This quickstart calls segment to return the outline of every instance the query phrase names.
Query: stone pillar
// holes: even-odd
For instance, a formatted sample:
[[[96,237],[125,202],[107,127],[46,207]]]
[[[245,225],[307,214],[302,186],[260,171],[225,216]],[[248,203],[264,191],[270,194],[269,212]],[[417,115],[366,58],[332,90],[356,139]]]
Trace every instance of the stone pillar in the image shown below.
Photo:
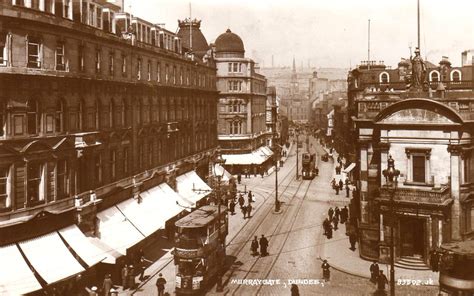
[[[428,239],[429,243],[428,248],[428,250],[432,248],[433,244],[433,240],[432,225],[432,219],[430,216],[427,220],[426,227],[427,225]]]
[[[459,200],[460,194],[460,154],[461,150],[459,146],[453,145],[448,145],[448,151],[451,155],[450,160],[450,171],[451,179],[450,177],[451,195],[453,200],[453,204],[451,210],[451,238],[454,240],[461,240],[460,221],[460,217],[461,213]]]
[[[442,228],[443,223],[442,219],[439,219],[438,222],[438,239],[437,246],[440,247],[442,245],[443,241],[443,226]]]

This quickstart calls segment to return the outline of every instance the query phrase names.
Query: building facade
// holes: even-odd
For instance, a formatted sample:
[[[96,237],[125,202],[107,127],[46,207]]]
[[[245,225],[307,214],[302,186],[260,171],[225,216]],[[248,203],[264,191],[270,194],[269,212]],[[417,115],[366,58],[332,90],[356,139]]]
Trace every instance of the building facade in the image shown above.
[[[218,136],[219,144],[227,161],[226,165],[233,172],[240,171],[245,166],[251,166],[251,170],[259,169],[268,158],[268,153],[258,150],[265,145],[272,134],[267,131],[266,122],[266,116],[267,86],[265,77],[258,73],[258,68],[253,60],[245,57],[245,51],[242,39],[229,29],[215,40],[215,59],[217,70],[217,87],[219,91],[218,118]],[[255,154],[248,163],[244,160],[251,154]]]
[[[474,99],[473,66],[466,63],[459,67],[453,67],[447,58],[443,57],[438,66],[424,61],[425,71],[418,71],[409,60],[402,60],[396,69],[385,67],[383,63],[365,62],[349,73],[348,108],[348,130],[355,126],[348,135],[347,141],[355,143],[358,194],[353,198],[354,207],[359,210],[358,225],[361,258],[385,260],[389,259],[390,225],[395,226],[394,241],[397,265],[412,267],[430,263],[430,250],[441,247],[445,243],[472,239],[474,232],[474,210],[471,194],[472,162],[471,151],[474,146],[472,139],[472,121],[474,114]],[[395,190],[389,188],[383,175],[390,157],[395,161],[395,166],[400,172]],[[421,76],[421,82],[416,84],[415,75]],[[393,197],[393,212],[390,204]]]
[[[166,181],[176,192],[178,176],[194,169],[203,177],[207,176],[209,159],[217,146],[217,109],[216,68],[212,60],[204,61],[185,55],[179,36],[158,26],[120,11],[119,7],[104,1],[14,1],[0,1],[0,183],[0,246],[34,238],[70,224],[76,224],[87,236],[98,237],[97,213],[134,196],[141,201],[140,193]],[[39,288],[54,284],[56,280],[42,282]]]

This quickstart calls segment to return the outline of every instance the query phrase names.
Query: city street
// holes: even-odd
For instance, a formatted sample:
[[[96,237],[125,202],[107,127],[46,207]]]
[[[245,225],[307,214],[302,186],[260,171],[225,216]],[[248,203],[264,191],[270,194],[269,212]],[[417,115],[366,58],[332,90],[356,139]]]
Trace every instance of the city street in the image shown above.
[[[282,213],[274,213],[274,174],[262,178],[258,176],[243,180],[239,188],[243,190],[245,185],[248,190],[252,190],[256,198],[252,219],[243,220],[240,212],[230,216],[229,234],[227,238],[227,259],[228,269],[223,277],[224,292],[216,292],[215,286],[210,289],[206,295],[289,295],[291,283],[301,280],[308,280],[298,284],[300,295],[371,295],[376,287],[365,278],[331,269],[331,280],[327,282],[322,281],[321,259],[327,259],[331,265],[331,259],[325,257],[325,247],[329,249],[336,238],[328,241],[323,235],[321,223],[326,216],[329,207],[348,205],[349,201],[342,191],[338,196],[329,186],[334,174],[334,161],[325,162],[318,160],[319,176],[312,180],[296,180],[296,152],[294,146],[287,161],[279,171],[279,198],[282,203]],[[172,261],[162,269],[147,272],[153,275],[133,295],[154,295],[156,291],[155,283],[159,271],[167,279],[166,292],[174,294],[174,284],[175,268]],[[260,237],[263,233],[269,240],[269,255],[265,257],[251,256],[250,243],[254,236]],[[437,295],[437,287],[406,286],[397,286],[397,295]],[[312,139],[312,146],[316,147],[319,159],[324,150]],[[340,225],[338,232],[345,232],[345,225]]]

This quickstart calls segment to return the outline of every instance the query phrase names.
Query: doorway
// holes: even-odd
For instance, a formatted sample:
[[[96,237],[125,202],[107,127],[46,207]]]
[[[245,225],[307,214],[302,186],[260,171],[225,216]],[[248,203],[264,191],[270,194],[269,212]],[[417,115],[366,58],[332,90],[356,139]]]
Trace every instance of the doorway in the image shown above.
[[[400,251],[401,256],[418,257],[423,259],[424,249],[424,245],[425,233],[424,224],[425,220],[423,219],[408,217],[403,217],[400,221]]]

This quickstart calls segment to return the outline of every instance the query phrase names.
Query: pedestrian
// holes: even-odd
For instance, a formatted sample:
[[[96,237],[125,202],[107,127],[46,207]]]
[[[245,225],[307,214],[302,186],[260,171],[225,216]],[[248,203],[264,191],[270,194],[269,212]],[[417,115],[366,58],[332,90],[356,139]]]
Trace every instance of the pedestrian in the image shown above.
[[[331,239],[332,237],[332,227],[330,223],[328,225],[327,233],[326,237],[327,235],[327,239]]]
[[[252,256],[254,256],[258,255],[258,251],[259,245],[257,236],[254,236],[254,238],[251,243],[251,252]]]
[[[322,265],[321,265],[323,272],[323,278],[326,280],[324,281],[329,281],[330,279],[330,266],[327,261],[328,260],[324,260]]]
[[[241,174],[239,171],[237,178],[238,184],[241,184]]]
[[[128,283],[128,287],[131,289],[134,289],[136,284],[135,283],[135,270],[133,265],[129,265]]]
[[[432,271],[437,272],[439,271],[439,260],[440,258],[439,253],[436,249],[432,249],[430,252],[430,264]]]
[[[299,292],[298,286],[296,284],[292,284],[291,289],[291,296],[298,296],[300,295]]]
[[[350,188],[347,184],[345,187],[346,191],[346,197],[349,198],[350,196]]]
[[[328,211],[329,220],[332,221],[332,216],[333,218],[334,211],[332,207],[330,207]]]
[[[251,204],[249,203],[253,202],[253,195],[251,190],[249,190],[248,195],[248,203]]]
[[[328,218],[326,217],[324,221],[323,222],[324,235],[327,235],[328,231],[328,227],[330,227],[330,223]]]
[[[140,271],[140,275],[139,280],[143,282],[144,276],[145,271],[149,264],[152,264],[153,262],[147,259],[143,256],[140,259],[139,265]]]
[[[246,207],[246,211],[248,218],[251,218],[251,215],[252,207],[250,203],[248,203],[248,205]]]
[[[260,171],[261,178],[264,178],[265,169],[262,167]]]
[[[339,193],[339,186],[337,186],[335,187],[336,195],[340,194]]]
[[[111,275],[109,274],[107,274],[103,282],[102,289],[104,296],[109,296],[110,294],[110,290],[113,286],[113,281],[112,283]]]
[[[379,267],[376,261],[373,261],[373,262],[370,267],[371,278],[370,281],[375,284],[377,283],[377,278],[379,274]]]
[[[334,215],[332,221],[332,222],[334,226],[334,230],[337,230],[338,228],[338,224],[339,220],[337,216],[338,215]]]
[[[163,278],[162,273],[159,273],[159,276],[156,282],[156,286],[158,291],[158,296],[164,296],[165,284],[167,283],[165,279]]]
[[[339,189],[342,191],[344,189],[344,185],[342,179],[340,179],[339,182]]]
[[[238,200],[239,205],[241,209],[242,209],[242,208],[244,205],[245,201],[242,195],[243,194],[240,194]]]
[[[353,231],[351,231],[349,235],[349,239],[350,245],[351,245],[350,250],[354,251],[356,250],[355,245],[357,241],[357,236],[355,232]]]
[[[121,271],[121,275],[123,290],[127,290],[128,288],[128,275],[129,271],[127,265],[125,264],[122,269]]]
[[[245,168],[244,171],[245,177],[248,178],[249,178],[249,172],[248,168]]]
[[[144,256],[144,252],[142,248],[139,248],[137,252],[135,252],[134,257],[134,262],[135,266],[138,266],[138,268],[142,257]]]
[[[340,219],[340,209],[336,206],[334,210],[334,214],[338,219],[339,221]]]
[[[234,199],[231,199],[229,205],[229,209],[231,213],[231,215],[235,215],[235,206],[236,204]]]
[[[348,215],[348,211],[347,206],[344,206],[343,210],[342,208],[341,211],[341,224],[343,224],[347,221]]]
[[[382,270],[380,270],[377,279],[377,290],[380,294],[381,293],[385,294],[385,285],[388,284],[388,280],[386,276],[384,275]]]
[[[89,296],[96,296],[100,295],[98,293],[98,288],[96,286],[92,286],[90,289],[87,287],[86,286],[86,291],[87,291]]]
[[[247,206],[242,206],[241,208],[243,216],[243,219],[245,219],[247,214]]]
[[[252,167],[254,176],[255,178],[257,175],[257,168],[254,166]]]
[[[262,235],[259,241],[260,247],[260,253],[262,257],[268,255],[268,251],[267,250],[269,242],[268,241],[266,237],[262,234]]]
[[[331,182],[331,186],[334,190],[336,186],[336,181],[334,177]]]

